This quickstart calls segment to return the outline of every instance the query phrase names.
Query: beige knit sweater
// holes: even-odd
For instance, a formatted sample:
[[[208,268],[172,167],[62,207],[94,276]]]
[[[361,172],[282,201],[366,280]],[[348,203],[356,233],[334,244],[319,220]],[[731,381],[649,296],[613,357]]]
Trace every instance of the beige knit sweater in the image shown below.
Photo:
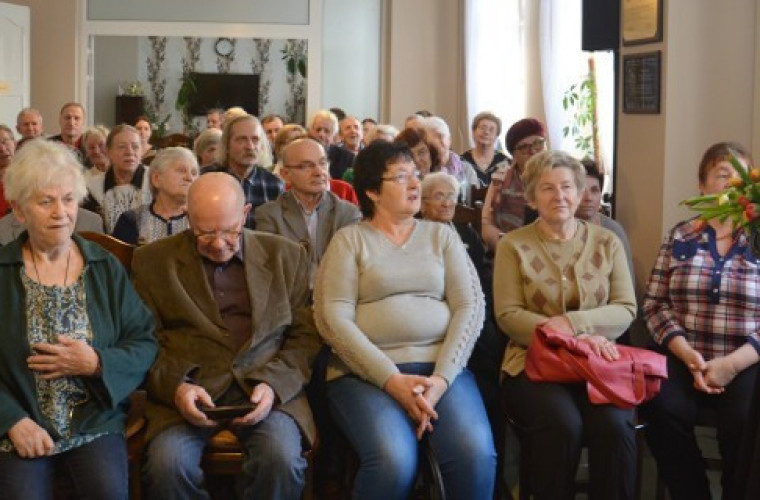
[[[531,341],[536,326],[547,319],[559,315],[566,315],[576,335],[584,333],[598,334],[614,340],[624,332],[636,315],[636,300],[624,248],[614,233],[599,226],[579,220],[579,228],[572,240],[561,246],[553,245],[542,236],[536,222],[506,234],[497,246],[494,269],[494,308],[499,327],[510,338],[501,369],[513,377],[524,369],[526,348]],[[569,261],[571,265],[563,271],[557,263]],[[557,255],[557,251],[574,253],[577,255]]]

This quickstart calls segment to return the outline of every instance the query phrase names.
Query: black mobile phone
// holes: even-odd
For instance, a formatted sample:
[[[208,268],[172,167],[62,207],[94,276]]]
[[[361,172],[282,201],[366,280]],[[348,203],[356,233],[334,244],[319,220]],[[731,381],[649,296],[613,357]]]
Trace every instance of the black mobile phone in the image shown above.
[[[245,404],[226,406],[209,407],[205,406],[199,406],[199,410],[205,414],[210,420],[226,420],[244,416],[252,411],[256,408],[256,405],[252,403],[245,403]]]

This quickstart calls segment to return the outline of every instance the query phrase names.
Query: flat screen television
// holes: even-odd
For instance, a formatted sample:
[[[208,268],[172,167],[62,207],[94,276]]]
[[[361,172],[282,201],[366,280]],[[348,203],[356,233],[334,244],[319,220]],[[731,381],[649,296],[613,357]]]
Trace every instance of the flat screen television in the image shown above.
[[[214,108],[226,109],[235,106],[239,106],[245,109],[250,114],[258,115],[259,111],[258,97],[259,93],[259,75],[251,74],[241,74],[197,73],[193,72],[191,75],[197,91],[191,96],[189,110],[191,115],[205,115],[208,110]]]

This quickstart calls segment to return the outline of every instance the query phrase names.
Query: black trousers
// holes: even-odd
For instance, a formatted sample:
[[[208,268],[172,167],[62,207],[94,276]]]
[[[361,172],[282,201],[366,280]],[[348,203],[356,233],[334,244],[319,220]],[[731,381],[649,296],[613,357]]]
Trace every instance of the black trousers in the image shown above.
[[[592,500],[632,499],[635,495],[637,466],[635,431],[633,423],[634,411],[620,409],[612,405],[595,405],[589,401],[584,384],[539,383],[530,381],[524,373],[514,377],[506,376],[502,386],[506,411],[522,428],[525,441],[522,445],[530,448],[530,490],[536,500],[574,499],[574,483],[582,447],[587,445],[589,460],[589,495]]]
[[[663,382],[660,394],[656,398],[642,406],[642,415],[647,422],[646,434],[647,442],[657,462],[658,472],[664,480],[673,500],[697,500],[710,498],[709,484],[704,468],[704,461],[694,433],[698,410],[703,407],[715,408],[717,415],[717,437],[723,465],[721,481],[724,500],[736,499],[741,497],[735,476],[740,452],[751,406],[757,374],[757,364],[744,370],[727,386],[724,393],[717,395],[709,395],[695,389],[693,385],[693,377],[684,363],[673,355],[667,353],[668,380]]]

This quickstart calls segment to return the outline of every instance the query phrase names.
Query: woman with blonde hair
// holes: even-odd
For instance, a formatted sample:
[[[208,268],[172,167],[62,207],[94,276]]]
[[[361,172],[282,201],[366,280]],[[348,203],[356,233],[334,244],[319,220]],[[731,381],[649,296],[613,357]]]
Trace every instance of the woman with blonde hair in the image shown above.
[[[632,499],[635,491],[637,455],[633,423],[633,410],[591,403],[584,383],[539,382],[530,380],[525,373],[526,354],[538,325],[562,334],[575,337],[604,359],[613,360],[619,356],[614,341],[624,333],[636,315],[636,301],[625,252],[619,239],[610,231],[574,217],[585,186],[586,172],[578,161],[562,151],[544,151],[528,160],[522,175],[527,203],[539,213],[536,221],[506,234],[499,242],[496,252],[494,270],[494,309],[498,325],[509,338],[503,361],[503,402],[508,413],[525,432],[524,438],[531,450],[528,468],[529,484],[519,486],[530,490],[537,500],[573,498],[574,482],[583,443],[589,450],[590,497],[602,499]]]

